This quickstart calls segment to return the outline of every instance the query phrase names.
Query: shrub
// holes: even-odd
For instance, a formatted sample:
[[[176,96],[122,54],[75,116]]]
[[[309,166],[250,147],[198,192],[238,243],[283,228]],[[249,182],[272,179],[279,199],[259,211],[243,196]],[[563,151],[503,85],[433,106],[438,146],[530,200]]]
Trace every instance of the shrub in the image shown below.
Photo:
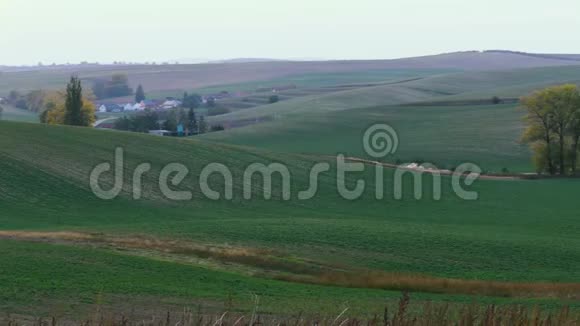
[[[212,132],[221,131],[225,130],[225,127],[222,125],[213,125],[212,127],[211,125],[210,131]]]
[[[275,103],[279,101],[279,96],[277,95],[271,95],[269,98],[269,103]]]

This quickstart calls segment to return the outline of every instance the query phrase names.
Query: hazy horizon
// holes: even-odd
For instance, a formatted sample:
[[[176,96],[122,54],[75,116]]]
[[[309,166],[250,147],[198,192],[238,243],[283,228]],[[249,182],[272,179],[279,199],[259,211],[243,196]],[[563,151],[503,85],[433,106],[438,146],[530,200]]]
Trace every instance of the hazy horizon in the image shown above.
[[[124,1],[103,0],[98,3],[63,0],[44,2],[29,0],[0,0],[0,39],[4,43],[0,56],[0,65],[22,65],[78,63],[82,61],[108,63],[115,61],[160,63],[165,61],[196,62],[240,58],[301,59],[336,60],[393,59],[462,51],[499,49],[540,53],[580,53],[580,44],[571,40],[569,35],[580,28],[580,21],[574,16],[580,5],[572,0],[555,0],[549,3],[532,3],[521,0],[514,0],[508,3],[497,0],[475,3],[468,3],[458,0],[444,0],[436,3],[426,0],[394,1],[364,0],[353,3],[338,3],[327,0],[314,2],[305,0],[278,2],[275,6],[260,0],[240,2],[229,0],[194,3],[184,0],[167,0],[160,4],[132,0]]]

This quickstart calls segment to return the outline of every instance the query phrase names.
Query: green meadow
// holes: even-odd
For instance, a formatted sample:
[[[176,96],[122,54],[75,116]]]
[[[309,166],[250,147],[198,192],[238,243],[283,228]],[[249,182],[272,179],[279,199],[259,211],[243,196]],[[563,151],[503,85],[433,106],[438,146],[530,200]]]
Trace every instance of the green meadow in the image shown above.
[[[397,152],[383,159],[389,162],[429,162],[441,168],[449,169],[467,162],[476,163],[488,172],[501,172],[504,168],[510,171],[527,172],[533,171],[528,147],[519,143],[523,127],[523,113],[514,103],[505,105],[413,106],[386,106],[347,110],[320,114],[311,114],[280,119],[270,122],[204,135],[203,139],[240,145],[254,146],[282,152],[333,154],[340,153],[350,156],[372,159],[365,153],[363,145],[363,135],[365,130],[376,123],[386,123],[396,130],[399,140]]]
[[[480,71],[466,64],[453,66],[432,58],[401,68],[396,61],[326,62],[278,62],[233,64],[77,67],[85,85],[94,78],[107,78],[114,73],[127,73],[132,84],[143,83],[150,97],[181,94],[185,89],[207,94],[221,91],[240,92],[291,84],[297,87],[279,92],[280,102],[269,104],[270,91],[217,102],[233,112],[207,118],[210,125],[222,124],[227,130],[186,138],[158,137],[145,134],[27,123],[39,121],[35,114],[5,106],[0,123],[0,310],[26,314],[84,313],[98,306],[119,307],[123,311],[161,306],[175,308],[199,306],[208,311],[253,311],[275,315],[336,315],[346,308],[355,316],[381,314],[385,305],[394,310],[402,292],[410,292],[414,302],[450,303],[454,307],[469,303],[538,305],[552,310],[567,304],[577,311],[580,273],[580,224],[577,201],[580,179],[480,179],[471,184],[458,180],[463,189],[477,193],[476,201],[459,198],[451,177],[442,176],[440,188],[434,175],[405,173],[399,190],[395,170],[375,167],[363,146],[363,133],[378,122],[393,126],[398,136],[398,151],[378,160],[388,163],[427,162],[448,170],[466,162],[478,164],[486,173],[525,173],[534,171],[529,148],[519,142],[524,126],[517,98],[545,86],[568,83],[580,84],[580,66],[527,68]],[[2,72],[0,91],[62,88],[73,68],[56,67],[52,70]],[[92,170],[101,163],[113,163],[118,147],[123,150],[122,189],[112,201],[99,199],[88,184]],[[263,197],[268,188],[261,176],[254,176],[250,185],[243,174],[253,164],[281,163],[289,169],[291,198],[283,198],[283,179],[274,174],[270,200]],[[348,173],[343,180],[349,190],[361,183],[364,194],[353,200],[344,199],[337,189],[337,154],[368,160],[362,171]],[[191,192],[191,200],[169,200],[160,187],[161,170],[170,163],[183,164],[188,172],[184,180],[170,189]],[[222,195],[218,200],[208,198],[201,187],[201,172],[210,163],[223,164],[233,175],[233,199],[224,199],[225,181],[219,174],[207,178],[207,185]],[[318,163],[329,163],[329,170],[318,175],[315,197],[301,201],[299,193],[313,185],[311,170]],[[134,199],[133,172],[143,162],[152,166],[141,178],[141,199]],[[116,175],[106,171],[99,180],[100,187],[111,189]],[[417,180],[421,181],[421,198],[414,198]],[[507,101],[492,105],[493,95]],[[385,192],[382,199],[376,199],[377,187]],[[100,118],[124,115],[105,113]],[[243,198],[248,188],[252,199]],[[441,199],[433,197],[440,189]]]
[[[443,178],[441,201],[431,199],[432,177],[424,176],[425,196],[420,201],[413,198],[413,181],[408,175],[404,180],[402,201],[393,199],[393,172],[385,169],[385,199],[374,199],[374,167],[368,166],[364,172],[349,174],[346,182],[350,187],[359,179],[366,181],[365,194],[354,202],[343,199],[337,193],[334,163],[327,156],[298,154],[190,139],[175,139],[138,134],[2,121],[0,125],[0,224],[4,232],[77,232],[119,237],[143,237],[190,242],[211,246],[228,246],[271,251],[278,264],[267,267],[246,261],[225,262],[193,254],[169,254],[152,250],[137,250],[79,242],[55,241],[41,237],[30,240],[6,237],[0,241],[2,304],[9,307],[75,300],[89,304],[102,297],[114,300],[120,295],[137,298],[173,298],[223,303],[232,292],[240,305],[247,307],[253,293],[264,296],[270,311],[331,309],[347,298],[360,313],[370,313],[399,294],[392,291],[311,285],[275,280],[280,276],[298,273],[292,264],[337,270],[392,272],[469,280],[531,282],[575,282],[580,275],[580,244],[576,235],[580,227],[575,199],[579,180],[498,181],[480,180],[468,188],[479,193],[479,200],[464,202],[453,193],[449,178]],[[292,172],[292,190],[305,190],[309,185],[310,168],[320,161],[329,161],[333,167],[320,177],[318,195],[310,200],[298,200],[295,191],[288,202],[280,198],[281,181],[274,177],[273,200],[262,199],[263,185],[258,181],[252,188],[254,200],[242,199],[242,173],[253,162],[284,162]],[[125,186],[119,198],[110,201],[100,200],[89,190],[88,177],[95,164],[112,161],[116,146],[125,149]],[[199,188],[199,174],[205,164],[219,162],[229,167],[234,177],[234,200],[208,200]],[[190,174],[177,189],[192,191],[194,199],[184,202],[167,201],[161,194],[158,183],[161,167],[171,162],[180,162],[188,167]],[[142,162],[151,162],[152,170],[143,177],[143,200],[131,200],[130,176],[134,168]],[[474,297],[466,294],[417,294],[417,298],[439,301],[468,302]],[[526,302],[526,297],[506,299],[476,296],[484,302]],[[546,299],[529,300],[550,306],[568,302]],[[215,190],[223,188],[223,179],[211,178],[210,184]],[[104,175],[102,186],[112,186],[113,175]]]
[[[32,112],[15,108],[5,104],[0,105],[3,109],[3,112],[0,113],[0,120],[12,121],[33,122],[39,122],[39,118],[37,114]]]

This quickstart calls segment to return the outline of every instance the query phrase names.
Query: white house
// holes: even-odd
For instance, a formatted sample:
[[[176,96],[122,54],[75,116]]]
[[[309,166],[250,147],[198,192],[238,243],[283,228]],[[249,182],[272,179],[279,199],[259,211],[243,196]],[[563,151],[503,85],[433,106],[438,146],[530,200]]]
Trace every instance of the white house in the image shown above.
[[[161,106],[161,108],[166,109],[172,109],[180,106],[181,105],[181,101],[175,100],[166,100]]]
[[[135,103],[133,106],[133,110],[135,111],[139,111],[144,110],[145,106],[143,102],[143,101],[139,103]]]
[[[123,106],[125,112],[126,111],[134,111],[133,105],[131,103],[127,103],[127,104]]]
[[[107,107],[103,104],[101,104],[98,109],[98,112],[102,113],[107,112]]]

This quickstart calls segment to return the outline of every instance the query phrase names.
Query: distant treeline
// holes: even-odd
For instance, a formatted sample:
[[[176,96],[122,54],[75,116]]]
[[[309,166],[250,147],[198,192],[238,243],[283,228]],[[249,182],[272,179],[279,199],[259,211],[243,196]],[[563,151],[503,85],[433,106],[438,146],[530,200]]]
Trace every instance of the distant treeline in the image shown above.
[[[92,88],[88,92],[85,88],[84,93],[86,98],[91,100],[114,97],[130,96],[134,93],[132,88],[129,85],[127,76],[123,74],[116,74],[111,77],[111,80],[101,79],[92,80],[93,84]],[[24,93],[17,90],[11,90],[6,99],[7,103],[17,108],[37,113],[43,112],[46,108],[46,99],[60,92],[53,90],[45,90],[39,89],[37,90],[32,90]]]
[[[93,79],[93,85],[92,90],[97,99],[100,99],[118,97],[129,96],[133,94],[133,89],[129,86],[128,77],[123,74],[114,74],[110,80],[106,79]]]
[[[165,130],[173,134],[184,136],[200,134],[208,132],[224,130],[223,125],[217,125],[209,126],[206,121],[203,115],[197,117],[193,107],[186,110],[182,108],[158,111],[148,109],[143,111],[137,112],[131,115],[127,115],[120,118],[115,121],[113,128],[119,130],[145,133],[151,130]]]
[[[479,105],[486,105],[495,104],[493,105],[502,104],[515,104],[519,103],[519,98],[502,98],[495,96],[488,99],[462,100],[443,100],[439,101],[423,102],[403,104],[400,106],[456,106]]]

